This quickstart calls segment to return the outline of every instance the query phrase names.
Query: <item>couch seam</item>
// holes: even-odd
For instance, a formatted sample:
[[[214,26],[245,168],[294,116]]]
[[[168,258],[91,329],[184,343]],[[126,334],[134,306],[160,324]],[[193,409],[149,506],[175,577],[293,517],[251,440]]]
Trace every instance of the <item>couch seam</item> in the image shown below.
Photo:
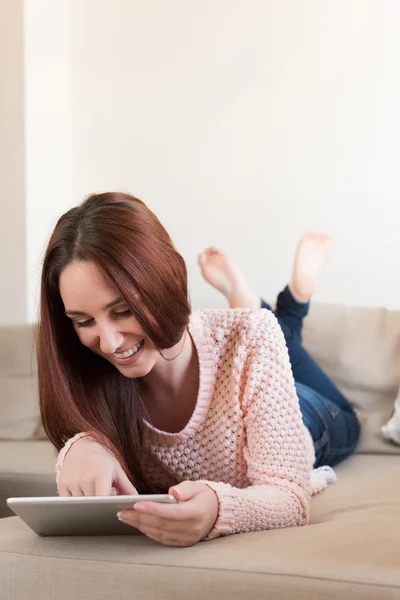
[[[318,581],[335,582],[339,583],[356,585],[397,590],[400,589],[400,584],[398,585],[362,582],[351,580],[335,579],[327,577],[308,576],[304,575],[279,572],[275,573],[271,572],[264,572],[244,570],[240,570],[240,572],[249,575],[265,575],[289,577],[291,578],[308,579]],[[119,564],[127,566],[151,567],[155,568],[162,567],[166,568],[191,570],[224,572],[228,573],[239,572],[238,570],[225,568],[218,569],[206,567],[192,566],[184,566],[168,565],[161,563],[157,564],[149,563],[129,563],[122,561],[112,561],[112,564]],[[47,558],[61,560],[66,559],[78,562],[86,561],[85,562],[110,564],[111,561],[107,560],[85,559],[66,556],[61,557],[57,556],[26,553],[19,553],[0,550],[0,554],[6,554],[18,556],[18,557],[31,556],[39,558]]]

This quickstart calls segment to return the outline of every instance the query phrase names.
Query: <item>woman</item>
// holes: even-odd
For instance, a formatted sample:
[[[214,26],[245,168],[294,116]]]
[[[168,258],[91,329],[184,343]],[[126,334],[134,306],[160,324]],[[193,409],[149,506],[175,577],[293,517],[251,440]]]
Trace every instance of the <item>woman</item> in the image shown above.
[[[310,474],[315,458],[311,436],[303,424],[283,334],[272,312],[263,309],[191,311],[188,299],[186,266],[156,216],[139,200],[126,194],[107,193],[90,196],[83,204],[68,211],[59,220],[49,242],[44,261],[41,285],[41,311],[38,332],[38,365],[41,414],[47,435],[60,452],[57,466],[59,495],[106,495],[113,492],[131,494],[169,490],[179,502],[175,505],[138,502],[133,509],[118,514],[120,519],[138,528],[150,538],[167,545],[186,546],[225,534],[305,524],[308,519],[310,495],[326,486],[324,472]]]

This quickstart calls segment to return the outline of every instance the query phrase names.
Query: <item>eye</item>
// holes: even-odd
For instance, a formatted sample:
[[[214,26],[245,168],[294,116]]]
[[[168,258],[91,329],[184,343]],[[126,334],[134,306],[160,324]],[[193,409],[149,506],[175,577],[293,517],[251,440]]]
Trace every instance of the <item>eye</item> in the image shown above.
[[[130,316],[132,314],[131,309],[129,309],[119,312],[114,311],[114,316],[118,318],[122,318]]]
[[[94,319],[88,319],[87,321],[81,322],[75,321],[73,322],[76,327],[79,328],[87,327],[93,324],[94,323]]]

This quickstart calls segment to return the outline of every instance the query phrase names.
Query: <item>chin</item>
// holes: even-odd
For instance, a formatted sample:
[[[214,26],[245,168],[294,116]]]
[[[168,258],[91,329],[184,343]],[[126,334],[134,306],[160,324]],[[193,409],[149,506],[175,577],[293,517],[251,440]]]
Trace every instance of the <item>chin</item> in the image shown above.
[[[122,375],[128,378],[140,378],[144,377],[149,374],[155,364],[149,364],[141,366],[143,365],[138,366],[134,365],[130,367],[123,367],[119,365],[114,365]]]

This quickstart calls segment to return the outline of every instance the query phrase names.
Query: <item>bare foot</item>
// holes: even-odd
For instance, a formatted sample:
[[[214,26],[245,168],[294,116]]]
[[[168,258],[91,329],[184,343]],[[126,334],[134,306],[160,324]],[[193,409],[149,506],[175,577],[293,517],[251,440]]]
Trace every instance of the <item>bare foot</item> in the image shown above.
[[[253,292],[235,263],[230,256],[217,248],[213,246],[204,250],[198,257],[198,262],[204,279],[223,294],[225,295],[231,308],[260,308],[260,297]]]
[[[299,242],[296,253],[293,271],[292,280],[289,286],[294,297],[300,302],[308,302],[311,297],[315,292],[316,286],[316,281],[318,274],[330,255],[331,249],[331,238],[326,234],[310,232],[303,235]]]

